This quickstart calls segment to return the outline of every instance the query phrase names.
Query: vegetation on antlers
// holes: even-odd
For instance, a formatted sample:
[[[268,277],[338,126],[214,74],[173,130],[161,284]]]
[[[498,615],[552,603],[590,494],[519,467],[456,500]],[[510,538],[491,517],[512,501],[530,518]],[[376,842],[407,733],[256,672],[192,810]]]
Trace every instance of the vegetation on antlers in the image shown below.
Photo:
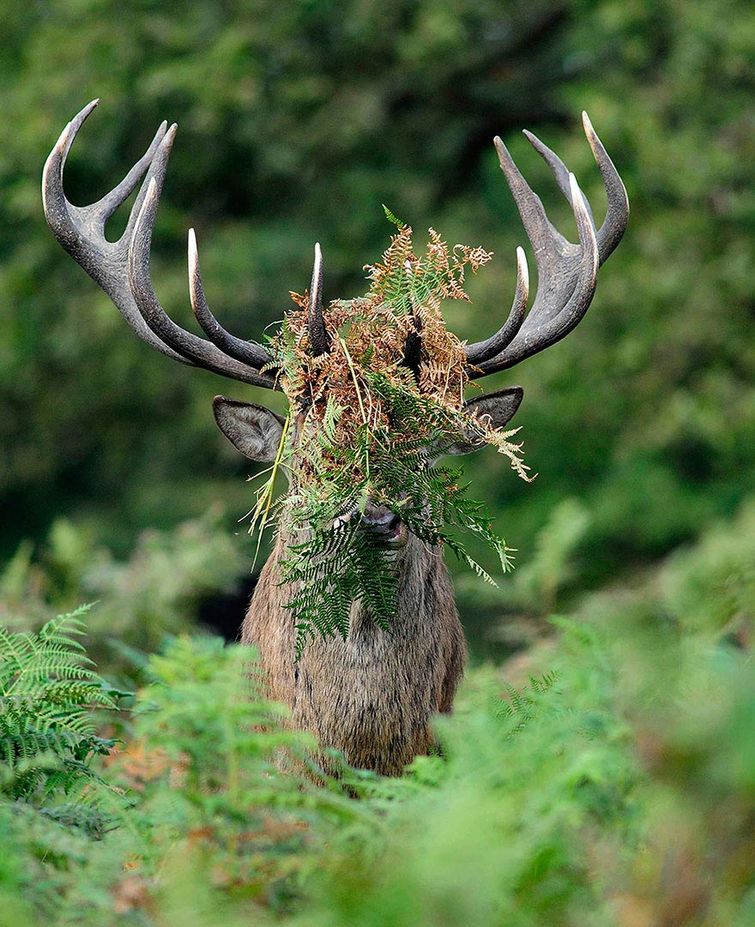
[[[313,634],[347,636],[352,603],[359,600],[379,626],[388,629],[395,610],[396,573],[383,541],[360,527],[367,502],[386,506],[423,542],[445,545],[491,584],[495,581],[468,553],[454,529],[474,533],[495,551],[505,572],[510,566],[510,551],[480,504],[468,498],[458,470],[431,466],[433,459],[456,445],[493,445],[508,458],[520,477],[529,479],[520,446],[509,441],[516,430],[501,432],[463,405],[470,371],[462,342],[446,328],[440,308],[444,299],[469,300],[464,288],[465,271],[483,266],[491,256],[486,250],[459,245],[451,249],[432,228],[425,255],[415,255],[412,229],[386,209],[386,216],[398,227],[380,263],[367,267],[370,286],[365,296],[351,300],[334,300],[322,312],[329,350],[316,353],[308,323],[310,294],[291,294],[300,311],[287,314],[280,332],[271,340],[272,368],[276,369],[298,427],[285,427],[279,452],[266,483],[259,489],[252,523],[261,531],[273,515],[292,543],[283,565],[283,581],[293,583],[294,593],[289,603],[297,621],[297,652]],[[282,465],[290,472],[291,493],[273,504],[273,484]]]

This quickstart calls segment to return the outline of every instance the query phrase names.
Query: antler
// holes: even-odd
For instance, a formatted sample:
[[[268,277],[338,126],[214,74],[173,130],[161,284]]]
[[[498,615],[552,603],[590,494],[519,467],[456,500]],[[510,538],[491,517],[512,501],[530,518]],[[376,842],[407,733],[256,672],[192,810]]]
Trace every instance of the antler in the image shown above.
[[[316,243],[313,269],[309,295],[308,318],[308,328],[311,353],[315,358],[330,351],[330,338],[326,329],[323,317],[323,306],[322,297],[323,277],[322,256],[319,243]]]
[[[96,203],[83,207],[73,206],[63,194],[64,163],[81,126],[97,105],[98,99],[88,105],[67,125],[46,162],[43,175],[43,200],[46,219],[57,239],[99,286],[107,293],[138,336],[169,357],[240,381],[275,389],[278,380],[268,371],[272,358],[262,345],[234,337],[221,326],[207,304],[200,271],[194,230],[189,231],[189,291],[195,317],[210,341],[181,328],[166,314],[155,293],[150,274],[150,248],[155,219],[176,127],[162,123],[147,151],[115,188]],[[593,298],[598,269],[617,246],[625,230],[629,213],[627,194],[620,176],[584,112],[583,127],[606,188],[608,207],[602,227],[596,232],[590,208],[573,176],[554,152],[528,131],[526,137],[549,166],[576,219],[579,244],[571,244],[550,223],[538,196],[530,189],[500,138],[494,140],[501,164],[535,252],[539,281],[537,296],[530,312],[526,312],[529,286],[527,262],[523,249],[517,248],[517,282],[513,304],[505,323],[492,337],[466,347],[470,378],[477,378],[509,367],[559,341],[581,321]],[[319,244],[315,246],[315,257],[310,291],[308,328],[312,355],[317,356],[330,350],[330,340],[322,316],[322,257]],[[104,236],[105,224],[142,181],[121,239],[110,243]]]
[[[494,140],[500,163],[517,205],[523,224],[534,249],[538,272],[538,292],[530,312],[526,314],[528,294],[528,269],[523,249],[517,248],[517,281],[514,301],[508,317],[499,331],[484,341],[466,347],[470,378],[476,378],[508,368],[550,346],[565,336],[581,321],[590,305],[595,291],[597,271],[619,243],[627,226],[629,207],[626,190],[616,169],[591,124],[587,114],[583,113],[584,130],[603,179],[608,201],[607,216],[597,233],[590,208],[575,179],[555,153],[527,130],[524,134],[549,166],[561,191],[571,205],[577,225],[579,244],[575,245],[566,240],[549,221],[540,199],[529,187],[500,138]]]
[[[89,103],[66,127],[45,163],[42,188],[45,216],[54,235],[65,249],[110,297],[131,327],[140,338],[171,358],[244,382],[269,388],[277,387],[274,377],[260,371],[272,358],[260,344],[235,338],[222,328],[209,309],[203,291],[193,230],[189,237],[189,265],[190,293],[195,315],[211,341],[206,340],[176,325],[164,311],[155,293],[150,276],[150,247],[155,218],[176,127],[163,122],[146,152],[117,186],[96,203],[83,207],[74,206],[66,198],[63,187],[63,172],[66,158],[81,126],[100,101]],[[129,216],[125,231],[117,242],[109,242],[104,235],[105,224],[139,184],[145,178]]]

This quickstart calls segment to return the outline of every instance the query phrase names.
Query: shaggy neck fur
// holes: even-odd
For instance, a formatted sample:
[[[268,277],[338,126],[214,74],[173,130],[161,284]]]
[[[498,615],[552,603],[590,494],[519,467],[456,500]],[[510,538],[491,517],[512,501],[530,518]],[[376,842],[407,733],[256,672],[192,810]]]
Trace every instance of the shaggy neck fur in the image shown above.
[[[405,548],[396,554],[399,574],[397,610],[389,632],[382,631],[355,603],[352,609],[349,638],[312,639],[296,663],[294,615],[284,606],[291,596],[291,586],[280,586],[280,564],[288,539],[280,537],[261,574],[242,628],[242,642],[257,646],[270,698],[290,706],[292,725],[315,735],[322,747],[341,750],[350,764],[385,774],[398,774],[416,754],[427,752],[432,743],[430,724],[433,714],[450,712],[453,698],[464,667],[467,649],[442,551],[411,536]]]

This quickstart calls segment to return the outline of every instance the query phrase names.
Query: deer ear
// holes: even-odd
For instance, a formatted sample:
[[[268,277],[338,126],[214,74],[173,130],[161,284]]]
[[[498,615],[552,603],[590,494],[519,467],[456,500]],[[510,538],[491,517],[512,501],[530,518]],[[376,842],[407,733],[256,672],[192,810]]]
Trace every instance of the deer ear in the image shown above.
[[[213,401],[214,416],[218,426],[229,441],[245,456],[255,461],[263,463],[275,461],[283,430],[284,420],[277,414],[261,406],[228,399],[217,395]]]
[[[523,389],[517,386],[507,388],[472,399],[465,403],[464,409],[487,421],[497,430],[504,428],[516,413],[523,398]],[[447,448],[443,449],[442,454],[461,455],[480,449],[484,444],[470,438],[469,442],[458,442]]]

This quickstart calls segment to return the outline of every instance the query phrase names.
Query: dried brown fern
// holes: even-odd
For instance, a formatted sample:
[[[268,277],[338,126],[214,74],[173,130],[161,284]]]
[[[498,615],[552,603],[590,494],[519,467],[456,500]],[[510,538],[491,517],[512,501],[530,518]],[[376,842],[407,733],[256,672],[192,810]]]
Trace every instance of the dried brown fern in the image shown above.
[[[446,327],[441,310],[444,299],[470,300],[464,288],[466,272],[475,272],[492,257],[485,249],[456,245],[452,250],[432,228],[425,254],[418,256],[414,250],[412,229],[385,212],[398,228],[380,262],[365,268],[370,285],[365,295],[351,300],[333,300],[322,311],[330,349],[314,357],[309,338],[309,293],[291,295],[297,309],[287,314],[280,332],[270,342],[281,386],[297,419],[296,446],[285,449],[284,462],[291,472],[295,489],[276,509],[289,531],[301,531],[306,540],[292,551],[286,576],[302,588],[290,605],[298,615],[301,634],[347,632],[349,603],[357,596],[370,602],[377,621],[387,624],[390,578],[379,553],[365,550],[364,532],[350,532],[337,542],[331,534],[334,518],[371,500],[395,509],[411,530],[428,541],[446,543],[489,581],[490,576],[469,558],[461,544],[445,531],[445,524],[473,531],[495,548],[505,570],[509,564],[508,549],[478,504],[464,498],[457,474],[442,468],[430,469],[428,449],[470,439],[497,447],[523,479],[529,479],[520,446],[509,441],[515,431],[501,432],[464,409],[464,394],[469,380],[464,344]],[[365,567],[358,577],[352,573],[355,561]],[[268,486],[264,491],[268,513],[271,495]]]

